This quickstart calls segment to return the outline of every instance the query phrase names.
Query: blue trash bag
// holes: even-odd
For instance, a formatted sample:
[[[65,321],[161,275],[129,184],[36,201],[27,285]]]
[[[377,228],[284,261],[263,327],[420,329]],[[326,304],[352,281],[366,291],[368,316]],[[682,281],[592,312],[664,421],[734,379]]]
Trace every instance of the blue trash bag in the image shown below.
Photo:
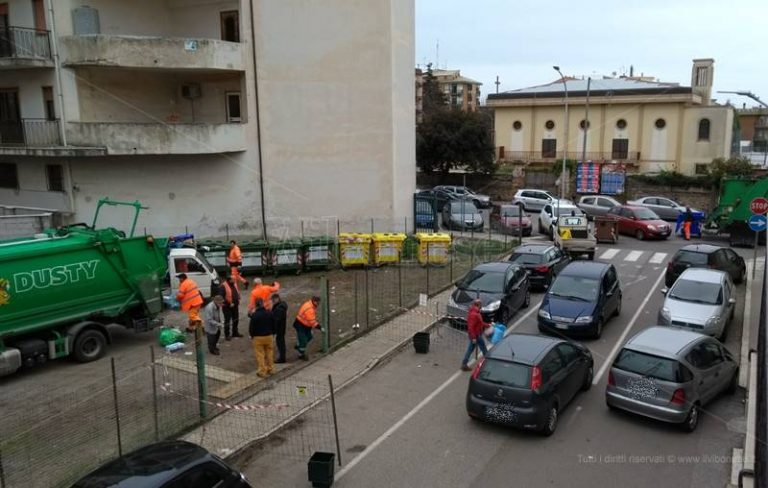
[[[490,341],[492,344],[496,344],[502,340],[506,331],[506,326],[501,323],[494,323],[492,326],[493,330],[493,334],[491,336]]]

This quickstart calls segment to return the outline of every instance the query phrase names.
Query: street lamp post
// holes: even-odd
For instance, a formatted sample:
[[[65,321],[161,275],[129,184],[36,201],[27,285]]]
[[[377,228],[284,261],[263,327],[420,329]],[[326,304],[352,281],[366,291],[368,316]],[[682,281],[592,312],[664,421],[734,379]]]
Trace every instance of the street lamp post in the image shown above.
[[[564,135],[563,154],[561,178],[561,187],[560,198],[565,199],[566,171],[567,148],[568,142],[568,96],[567,83],[566,79],[562,73],[559,66],[553,66],[553,69],[557,71],[560,76],[563,83],[565,97],[564,116]]]

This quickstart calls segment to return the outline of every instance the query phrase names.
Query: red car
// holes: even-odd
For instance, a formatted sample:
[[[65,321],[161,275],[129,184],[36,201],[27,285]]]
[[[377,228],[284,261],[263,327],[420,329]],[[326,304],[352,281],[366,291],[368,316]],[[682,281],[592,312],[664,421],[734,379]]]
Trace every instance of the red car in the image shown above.
[[[672,231],[670,224],[661,219],[658,215],[648,208],[640,206],[621,205],[613,208],[606,214],[618,220],[618,230],[620,234],[633,235],[639,240],[656,238],[657,239],[666,239],[671,235]]]
[[[520,229],[522,224],[522,236],[530,236],[532,233],[532,224],[528,215],[526,215],[521,206],[514,204],[508,204],[493,208],[490,216],[492,228],[501,233],[517,236],[520,234]]]

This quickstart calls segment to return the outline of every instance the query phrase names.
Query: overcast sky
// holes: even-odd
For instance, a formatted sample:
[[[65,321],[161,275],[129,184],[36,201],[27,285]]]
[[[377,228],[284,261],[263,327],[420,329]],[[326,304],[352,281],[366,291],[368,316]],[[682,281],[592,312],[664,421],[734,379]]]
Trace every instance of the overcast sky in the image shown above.
[[[552,66],[559,65],[566,76],[600,77],[606,75],[628,73],[630,65],[634,65],[635,73],[655,76],[660,80],[690,86],[691,60],[695,58],[715,58],[714,90],[750,90],[768,104],[768,60],[765,56],[768,46],[768,0],[610,0],[548,0],[416,0],[416,62],[420,65],[430,62],[443,68],[460,69],[462,75],[481,81],[483,95],[495,92],[495,77],[499,75],[501,91],[547,83],[558,77]],[[751,100],[740,96],[713,93],[713,97],[724,102],[729,97],[736,107],[755,105]],[[436,47],[439,40],[439,61]]]

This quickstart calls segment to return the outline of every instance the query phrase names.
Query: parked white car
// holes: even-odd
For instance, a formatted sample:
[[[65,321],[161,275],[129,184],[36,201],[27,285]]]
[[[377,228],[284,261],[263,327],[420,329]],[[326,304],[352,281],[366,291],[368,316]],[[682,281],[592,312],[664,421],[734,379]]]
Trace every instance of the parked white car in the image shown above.
[[[519,189],[516,193],[513,199],[512,203],[520,206],[525,210],[539,212],[548,203],[554,202],[557,199],[550,194],[542,190],[532,189]]]
[[[558,216],[576,215],[580,216],[584,214],[574,203],[568,200],[554,200],[556,201],[544,205],[539,215],[538,224],[538,230],[540,234],[546,234],[552,239],[554,238],[556,223]]]

